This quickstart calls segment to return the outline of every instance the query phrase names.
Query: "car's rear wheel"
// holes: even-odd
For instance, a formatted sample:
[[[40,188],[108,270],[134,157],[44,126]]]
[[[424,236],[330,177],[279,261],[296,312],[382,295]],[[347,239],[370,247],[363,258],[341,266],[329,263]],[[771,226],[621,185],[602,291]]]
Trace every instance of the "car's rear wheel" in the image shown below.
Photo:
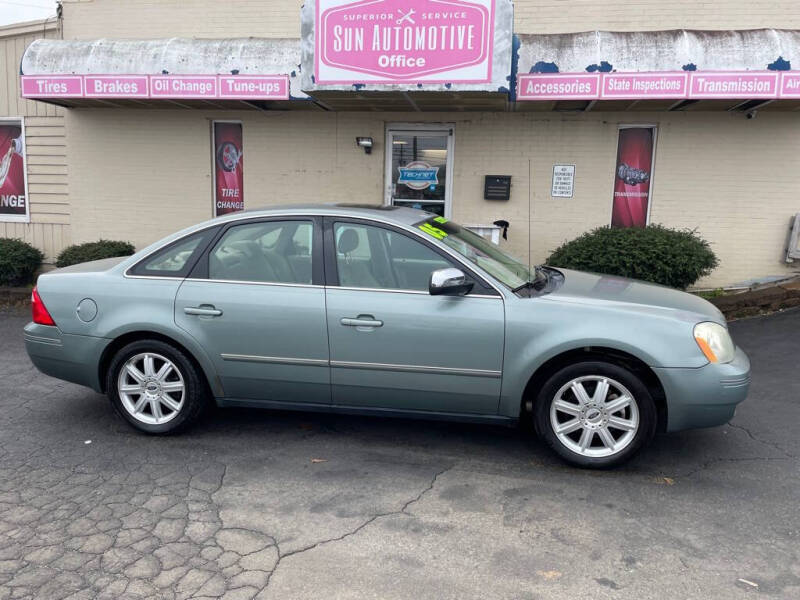
[[[113,357],[107,373],[107,389],[110,400],[121,416],[136,429],[151,434],[162,434],[173,433],[185,428],[195,421],[206,403],[206,395],[201,373],[188,357],[178,349],[160,340],[139,340],[123,347]]]
[[[555,372],[541,388],[534,406],[534,421],[537,432],[563,459],[577,466],[593,468],[609,468],[623,463],[639,451],[652,437],[656,431],[657,412],[650,392],[639,376],[622,366],[602,361],[588,361],[569,365]]]

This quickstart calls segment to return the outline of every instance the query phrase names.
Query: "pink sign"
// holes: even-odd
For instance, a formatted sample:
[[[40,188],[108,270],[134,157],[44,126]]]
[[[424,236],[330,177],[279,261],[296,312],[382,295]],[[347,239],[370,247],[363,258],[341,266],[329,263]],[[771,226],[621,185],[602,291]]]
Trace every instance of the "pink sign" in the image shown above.
[[[26,98],[71,97],[82,97],[83,93],[83,80],[81,76],[21,76],[21,95]]]
[[[217,98],[217,77],[212,75],[194,76],[168,75],[160,75],[158,76],[150,76],[150,97],[155,98],[179,98],[183,99],[202,98]]]
[[[650,98],[671,99],[680,99],[686,97],[688,85],[688,72],[664,72],[655,73],[638,72],[634,73],[603,73],[601,92],[601,99],[646,99]]]
[[[545,100],[578,99],[590,100],[598,98],[600,89],[600,74],[585,74],[558,73],[554,74],[522,74],[518,76],[517,100]]]
[[[219,76],[219,98],[224,99],[266,100],[289,100],[289,78],[285,75],[259,76],[237,76]]]
[[[800,98],[800,72],[783,72],[781,76],[780,97],[783,98]]]
[[[706,72],[696,71],[691,73],[689,97],[693,99],[728,99],[737,98],[746,99],[773,98],[777,97],[778,87],[778,72]]]
[[[491,66],[494,35],[494,0],[317,0],[315,35],[315,79],[317,84],[354,83],[360,82],[389,83],[435,82],[444,83],[487,83],[491,81]]]
[[[145,98],[149,97],[148,81],[148,76],[144,75],[86,75],[84,78],[84,93],[86,98]]]

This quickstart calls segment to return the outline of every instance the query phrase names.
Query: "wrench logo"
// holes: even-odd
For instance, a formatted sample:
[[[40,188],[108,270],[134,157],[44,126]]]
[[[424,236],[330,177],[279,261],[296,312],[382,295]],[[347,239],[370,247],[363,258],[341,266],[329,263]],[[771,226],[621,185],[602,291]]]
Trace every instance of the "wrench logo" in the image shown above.
[[[402,16],[396,20],[396,24],[401,25],[407,21],[412,25],[416,24],[413,18],[412,18],[415,13],[415,9],[412,8],[405,12],[401,9],[398,9],[398,13]]]

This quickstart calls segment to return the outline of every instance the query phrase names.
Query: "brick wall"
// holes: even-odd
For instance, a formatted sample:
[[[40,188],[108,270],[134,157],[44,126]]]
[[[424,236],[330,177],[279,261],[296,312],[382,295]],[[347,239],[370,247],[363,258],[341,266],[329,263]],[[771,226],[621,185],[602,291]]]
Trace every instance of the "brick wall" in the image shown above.
[[[501,217],[511,222],[506,248],[524,259],[528,252],[529,205],[531,261],[540,263],[557,245],[592,227],[609,224],[618,127],[619,123],[656,123],[659,128],[651,221],[671,226],[695,228],[712,243],[723,265],[701,285],[728,285],[748,278],[790,273],[782,259],[790,215],[798,211],[796,174],[800,169],[800,156],[796,153],[800,122],[793,113],[762,113],[750,121],[740,114],[700,113],[605,114],[457,113],[436,115],[356,113],[220,113],[196,111],[127,111],[95,109],[69,113],[70,186],[73,209],[73,234],[78,242],[103,237],[127,239],[142,247],[179,228],[212,217],[212,184],[210,136],[210,119],[242,119],[244,127],[245,198],[247,207],[303,202],[382,202],[384,181],[384,131],[387,122],[436,121],[455,124],[453,218],[464,223],[487,224]],[[553,164],[576,164],[575,198],[555,199],[549,197]],[[508,203],[482,200],[484,174],[512,174],[512,198]],[[371,156],[356,147],[355,136],[370,135],[377,142]]]

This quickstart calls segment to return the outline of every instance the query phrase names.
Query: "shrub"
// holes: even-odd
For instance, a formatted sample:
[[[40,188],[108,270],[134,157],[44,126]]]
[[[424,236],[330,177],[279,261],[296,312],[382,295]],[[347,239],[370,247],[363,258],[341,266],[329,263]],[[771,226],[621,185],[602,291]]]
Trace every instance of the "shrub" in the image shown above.
[[[41,264],[44,257],[43,253],[38,249],[20,239],[0,238],[0,285],[19,286],[26,285],[33,282],[34,275]]]
[[[671,229],[660,225],[652,225],[645,228],[617,228],[601,227],[586,233],[556,249],[547,260],[546,265],[633,278],[683,289],[710,273],[719,263],[708,242],[697,235],[695,231]]]
[[[89,242],[77,245],[73,245],[64,249],[57,257],[56,266],[60,268],[80,263],[107,258],[133,255],[135,253],[135,249],[133,245],[127,242],[120,241],[102,240],[95,242]]]

